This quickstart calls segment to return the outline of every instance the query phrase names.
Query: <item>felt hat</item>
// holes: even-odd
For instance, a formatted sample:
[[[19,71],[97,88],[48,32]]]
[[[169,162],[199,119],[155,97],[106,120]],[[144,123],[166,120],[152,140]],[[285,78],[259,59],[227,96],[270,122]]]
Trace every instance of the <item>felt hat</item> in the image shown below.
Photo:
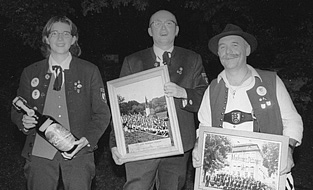
[[[240,36],[247,41],[251,48],[251,53],[255,50],[257,46],[257,42],[256,38],[252,35],[245,32],[238,26],[231,24],[227,24],[224,30],[219,34],[213,37],[209,40],[209,44],[208,44],[210,51],[216,55],[218,55],[218,43],[221,38],[227,36],[231,35],[235,35]]]

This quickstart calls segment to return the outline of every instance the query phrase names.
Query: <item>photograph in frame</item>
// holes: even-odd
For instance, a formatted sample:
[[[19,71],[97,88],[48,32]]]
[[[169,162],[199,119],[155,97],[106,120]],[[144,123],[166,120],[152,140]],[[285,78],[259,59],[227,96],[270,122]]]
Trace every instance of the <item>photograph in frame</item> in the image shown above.
[[[221,189],[225,190],[240,189],[254,189],[277,190],[284,190],[285,188],[286,175],[280,175],[280,171],[286,167],[287,161],[288,146],[289,138],[285,136],[260,133],[236,130],[204,126],[199,126],[199,146],[201,157],[202,166],[196,169],[196,173],[194,187],[195,190],[216,190]]]
[[[167,66],[165,65],[109,81],[107,83],[114,130],[117,147],[122,156],[122,161],[127,162],[183,154],[183,150],[180,132],[176,112],[174,101],[173,97],[167,97],[164,93],[164,84],[170,81]]]

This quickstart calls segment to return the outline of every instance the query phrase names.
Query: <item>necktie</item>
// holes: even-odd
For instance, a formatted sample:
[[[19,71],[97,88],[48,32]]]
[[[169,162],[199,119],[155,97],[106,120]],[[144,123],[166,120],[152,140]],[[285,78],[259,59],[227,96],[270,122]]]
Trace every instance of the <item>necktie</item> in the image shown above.
[[[53,90],[60,91],[62,84],[62,73],[63,71],[61,66],[52,66],[52,68],[55,72],[57,77],[56,78],[54,84]]]
[[[163,64],[166,65],[170,66],[171,61],[169,56],[170,52],[165,51],[163,54]]]

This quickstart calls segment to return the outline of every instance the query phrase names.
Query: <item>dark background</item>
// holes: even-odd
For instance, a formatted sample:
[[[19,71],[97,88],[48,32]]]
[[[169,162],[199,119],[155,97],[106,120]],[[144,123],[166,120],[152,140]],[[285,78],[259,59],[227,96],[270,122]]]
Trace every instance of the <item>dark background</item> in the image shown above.
[[[42,28],[48,19],[55,14],[66,14],[78,27],[80,36],[79,43],[82,49],[82,58],[92,62],[98,66],[102,74],[104,82],[117,78],[123,60],[126,55],[151,46],[153,41],[147,32],[149,19],[152,13],[160,9],[168,9],[176,15],[180,29],[179,34],[175,41],[176,45],[194,50],[202,56],[203,63],[210,80],[216,77],[222,69],[217,57],[209,52],[207,45],[209,39],[216,34],[221,32],[227,23],[236,24],[256,37],[258,41],[258,48],[248,59],[248,63],[257,68],[277,71],[279,75],[284,81],[304,122],[304,133],[303,144],[295,150],[295,156],[296,165],[292,171],[295,179],[296,189],[313,189],[313,178],[310,174],[313,170],[313,147],[311,138],[313,134],[312,123],[312,109],[313,25],[313,5],[311,0],[281,0],[195,0],[191,1],[179,0],[170,0],[148,1],[150,5],[143,9],[139,9],[131,3],[126,6],[118,4],[115,8],[113,4],[116,0],[111,1],[107,7],[102,7],[100,11],[92,8],[85,16],[81,5],[85,0],[78,1],[70,0],[0,0],[0,89],[1,119],[0,130],[0,190],[11,189],[23,190],[25,181],[23,174],[23,168],[24,160],[20,155],[25,138],[10,121],[10,111],[11,101],[15,97],[20,75],[24,67],[43,58],[39,50]],[[96,152],[97,175],[94,181],[93,189],[121,189],[125,179],[124,166],[116,166],[112,160],[108,146],[108,137],[110,126],[99,142],[99,148]],[[190,164],[186,189],[193,189],[194,170]],[[108,61],[103,57],[110,54],[115,54],[119,56],[119,62]]]

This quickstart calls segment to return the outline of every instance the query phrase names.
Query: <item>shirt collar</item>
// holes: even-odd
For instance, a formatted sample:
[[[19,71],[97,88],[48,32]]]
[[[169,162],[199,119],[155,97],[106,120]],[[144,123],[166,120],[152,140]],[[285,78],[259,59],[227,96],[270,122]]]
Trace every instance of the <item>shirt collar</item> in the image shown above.
[[[166,50],[163,50],[160,48],[154,45],[153,44],[153,49],[156,56],[156,59],[158,62],[162,62],[163,60],[163,53],[166,51],[171,53],[173,51],[174,47],[173,45],[170,49]]]
[[[50,54],[49,59],[49,68],[51,72],[53,72],[52,67],[53,66],[57,65],[62,67],[63,70],[69,69],[70,63],[72,59],[72,56],[70,52],[68,56],[64,61],[60,62],[62,63],[57,63]]]
[[[247,64],[248,69],[250,70],[253,77],[258,77],[261,81],[262,83],[262,79],[255,69],[251,66]],[[227,81],[228,84],[228,82],[225,71],[224,69],[218,76],[217,79],[218,84],[222,78],[225,82]]]

